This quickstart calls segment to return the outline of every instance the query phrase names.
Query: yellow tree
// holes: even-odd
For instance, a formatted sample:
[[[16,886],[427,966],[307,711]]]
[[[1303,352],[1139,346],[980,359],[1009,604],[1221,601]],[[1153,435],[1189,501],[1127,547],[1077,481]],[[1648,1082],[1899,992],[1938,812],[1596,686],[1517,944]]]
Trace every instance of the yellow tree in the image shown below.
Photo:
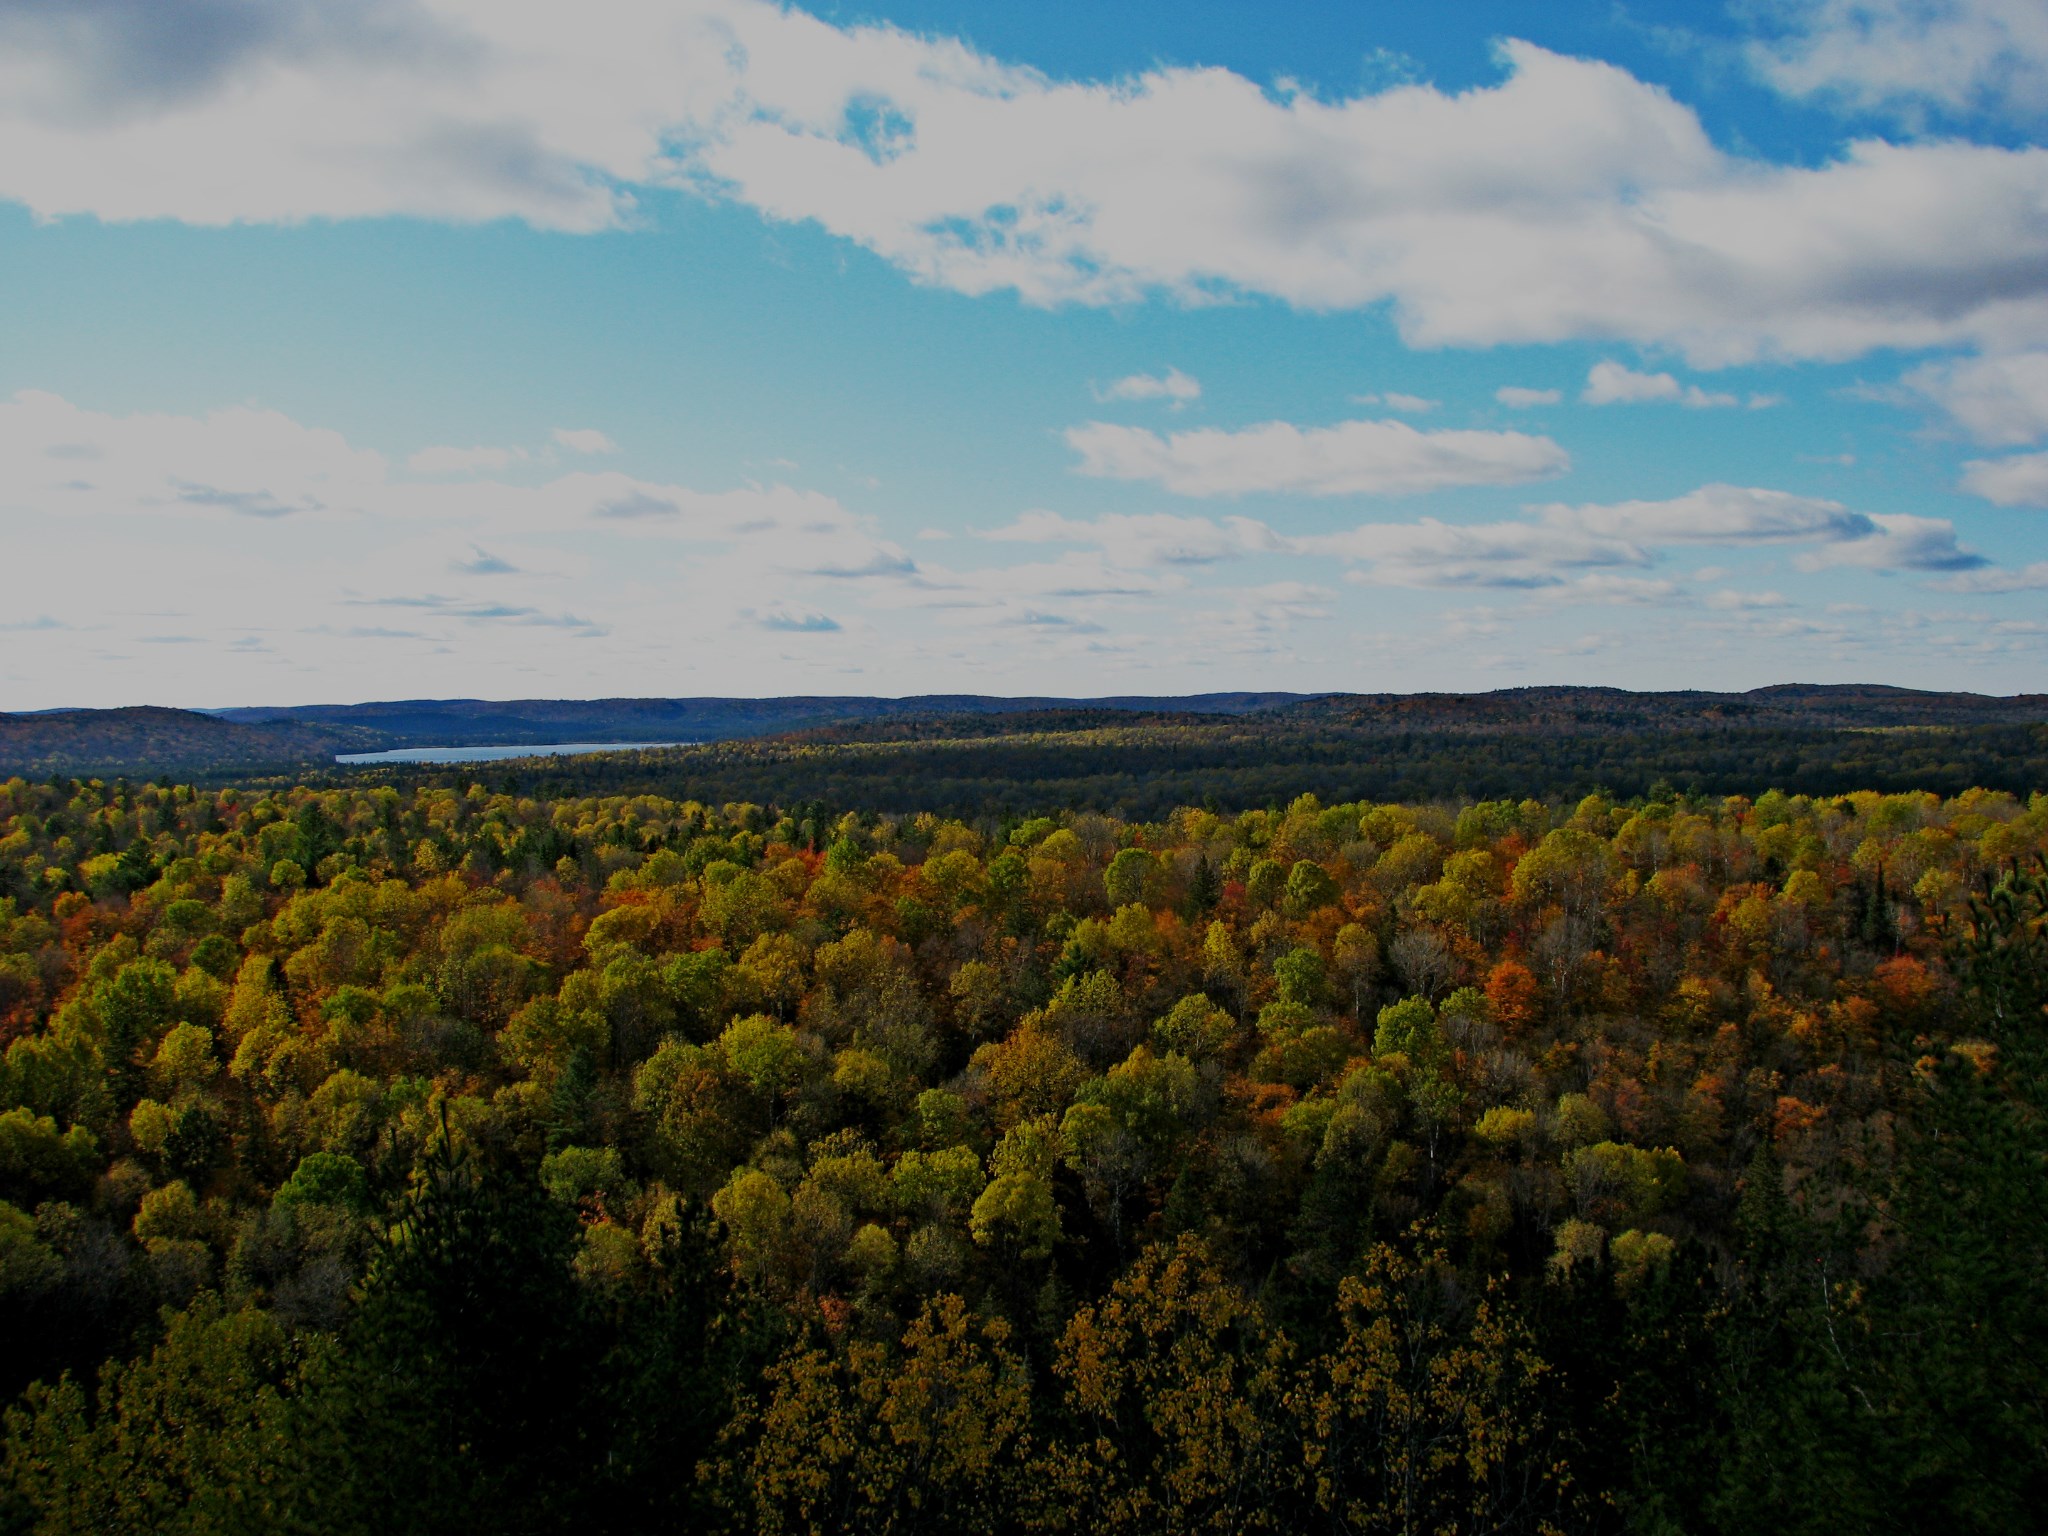
[[[1410,1259],[1386,1244],[1377,1244],[1340,1288],[1341,1334],[1330,1351],[1307,1362],[1287,1393],[1286,1408],[1303,1448],[1292,1468],[1301,1496],[1339,1531],[1459,1536],[1510,1529],[1553,1530],[1542,1511],[1561,1502],[1570,1481],[1536,1397],[1549,1368],[1536,1354],[1528,1330],[1488,1294],[1464,1306],[1455,1305],[1452,1278],[1437,1252]]]
[[[1070,1434],[1048,1448],[1037,1487],[1044,1504],[1035,1514],[1042,1528],[1131,1533],[1240,1532],[1273,1528],[1280,1518],[1271,1496],[1282,1453],[1280,1401],[1288,1349],[1285,1338],[1265,1328],[1249,1299],[1223,1275],[1199,1240],[1185,1235],[1174,1246],[1156,1246],[1141,1256],[1100,1305],[1078,1311],[1061,1339],[1053,1369],[1064,1384]]]
[[[766,1407],[742,1409],[725,1436],[729,1454],[714,1471],[737,1522],[766,1536],[817,1536],[848,1531],[979,1536],[1010,1524],[1029,1444],[1030,1392],[1027,1368],[1010,1346],[1008,1324],[971,1315],[957,1294],[933,1298],[893,1350],[873,1341],[795,1345],[766,1372]]]

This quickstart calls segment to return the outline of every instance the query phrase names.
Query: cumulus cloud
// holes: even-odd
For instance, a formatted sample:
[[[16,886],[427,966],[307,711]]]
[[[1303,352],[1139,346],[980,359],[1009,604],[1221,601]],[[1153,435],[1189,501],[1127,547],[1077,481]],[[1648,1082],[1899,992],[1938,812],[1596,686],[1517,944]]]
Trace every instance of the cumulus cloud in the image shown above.
[[[1169,367],[1163,375],[1135,374],[1118,379],[1105,388],[1096,391],[1096,398],[1101,401],[1132,401],[1167,400],[1178,406],[1198,398],[1202,392],[1199,381],[1175,368]]]
[[[2034,453],[2001,458],[1967,461],[1961,481],[1962,489],[2002,506],[2048,506],[2048,453]]]
[[[1815,540],[1850,540],[1870,537],[1878,526],[1869,518],[1837,502],[1773,490],[1716,483],[1675,498],[1572,506],[1554,505],[1541,509],[1551,521],[1612,537],[1648,543],[1748,544]]]
[[[2048,435],[2048,352],[2023,352],[1924,364],[1904,375],[1903,385],[1934,403],[1977,441],[1992,446],[2018,446]]]
[[[1977,109],[2005,110],[2032,117],[2048,113],[2048,12],[2034,0],[1794,0],[1779,13],[1788,22],[1780,35],[1753,43],[1749,55],[1767,81],[1788,95],[1828,97],[1853,108],[1915,111],[1928,103],[1954,110]]]
[[[1982,555],[1959,546],[1953,525],[1948,520],[1901,514],[1869,514],[1874,531],[1866,536],[1828,543],[1797,557],[1803,569],[1816,570],[1832,566],[1849,566],[1888,571],[1958,571],[1984,567],[1989,563]]]
[[[1515,484],[1559,474],[1569,467],[1569,455],[1550,438],[1519,433],[1464,430],[1425,432],[1398,421],[1351,421],[1326,428],[1302,428],[1286,422],[1270,422],[1237,431],[1205,429],[1162,436],[1152,431],[1097,422],[1069,429],[1065,439],[1081,457],[1079,472],[1096,477],[1155,482],[1179,494],[1198,497],[1274,492],[1314,495],[1404,495],[1458,486]]]
[[[1562,391],[1553,388],[1549,389],[1516,386],[1504,386],[1494,391],[1497,402],[1514,409],[1524,409],[1559,404],[1562,398]]]
[[[553,441],[560,446],[572,452],[585,455],[609,454],[617,451],[617,446],[607,434],[597,429],[574,429],[556,428],[552,435]]]
[[[578,7],[505,5],[479,0],[86,0],[13,0],[0,59],[0,193],[42,214],[218,223],[407,215],[461,221],[515,218],[549,230],[589,231],[629,225],[639,189],[677,187],[746,204],[774,221],[811,221],[927,282],[974,294],[1007,290],[1042,305],[1253,294],[1320,311],[1389,303],[1405,337],[1425,346],[1602,339],[1676,347],[1698,364],[1765,356],[1825,357],[2048,334],[2048,150],[1950,142],[1854,142],[1820,165],[1784,165],[1723,152],[1686,105],[1619,68],[1508,41],[1500,82],[1453,93],[1414,83],[1334,100],[1266,86],[1223,69],[1156,68],[1116,82],[1061,81],[944,40],[877,26],[838,26],[764,0],[592,0]]]
[[[1420,414],[1437,409],[1443,403],[1438,400],[1406,393],[1389,391],[1380,393],[1365,394],[1353,397],[1356,403],[1364,405],[1382,405],[1389,409],[1405,413]]]
[[[41,89],[34,104],[51,113],[69,108],[122,118],[192,104],[250,71],[326,58],[339,64],[370,67],[398,62],[407,51],[441,52],[441,64],[452,62],[444,45],[454,40],[416,8],[399,0],[359,0],[347,6],[311,0],[8,0],[0,6],[0,38],[23,64],[19,79]]]
[[[1742,403],[1736,396],[1726,393],[1709,393],[1694,385],[1683,386],[1669,373],[1650,374],[1636,371],[1611,360],[1603,360],[1592,367],[1581,395],[1583,403],[1598,405],[1675,401],[1690,408],[1734,407]]]

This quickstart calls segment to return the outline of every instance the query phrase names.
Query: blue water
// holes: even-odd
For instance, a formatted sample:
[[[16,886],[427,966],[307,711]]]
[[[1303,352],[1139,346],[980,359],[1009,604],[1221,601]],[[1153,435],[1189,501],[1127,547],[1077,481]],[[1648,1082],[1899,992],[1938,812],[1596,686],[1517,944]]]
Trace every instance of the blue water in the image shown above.
[[[583,742],[539,745],[504,745],[412,747],[365,753],[338,754],[335,761],[343,765],[365,765],[391,763],[416,763],[445,764],[494,761],[537,756],[569,755],[614,751],[629,751],[661,747],[695,745],[690,742]]]

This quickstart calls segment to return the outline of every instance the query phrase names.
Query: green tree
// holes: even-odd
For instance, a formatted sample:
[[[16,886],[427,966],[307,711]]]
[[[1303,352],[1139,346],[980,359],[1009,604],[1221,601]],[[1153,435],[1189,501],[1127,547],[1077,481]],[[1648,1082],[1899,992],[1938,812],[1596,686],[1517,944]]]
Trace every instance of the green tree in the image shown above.
[[[293,1489],[298,1517],[322,1532],[565,1531],[579,1527],[599,1457],[590,1373],[601,1356],[570,1269],[575,1219],[525,1172],[453,1150],[444,1129],[390,1237],[373,1260],[361,1304],[347,1325],[332,1364],[315,1379],[297,1437],[306,1454]]]
[[[162,1342],[130,1363],[110,1362],[92,1399],[68,1374],[53,1386],[37,1386],[8,1414],[4,1472],[9,1528],[40,1533],[104,1532],[112,1536],[225,1536],[290,1528],[295,1430],[292,1396],[307,1362],[300,1348],[271,1316],[254,1308],[228,1312],[213,1297],[205,1297],[172,1318]]]

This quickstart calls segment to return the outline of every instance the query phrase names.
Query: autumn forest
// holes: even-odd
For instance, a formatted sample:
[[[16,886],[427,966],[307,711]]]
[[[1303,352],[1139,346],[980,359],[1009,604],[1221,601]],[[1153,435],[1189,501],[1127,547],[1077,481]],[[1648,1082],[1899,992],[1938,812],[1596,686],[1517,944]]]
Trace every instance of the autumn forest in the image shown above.
[[[2022,1529],[2048,1490],[2046,795],[1974,790],[1366,802],[1028,816],[866,812],[625,793],[533,793],[446,776],[213,787],[58,777],[0,782],[0,1359],[7,1400],[0,1530],[26,1532],[1786,1532]]]

